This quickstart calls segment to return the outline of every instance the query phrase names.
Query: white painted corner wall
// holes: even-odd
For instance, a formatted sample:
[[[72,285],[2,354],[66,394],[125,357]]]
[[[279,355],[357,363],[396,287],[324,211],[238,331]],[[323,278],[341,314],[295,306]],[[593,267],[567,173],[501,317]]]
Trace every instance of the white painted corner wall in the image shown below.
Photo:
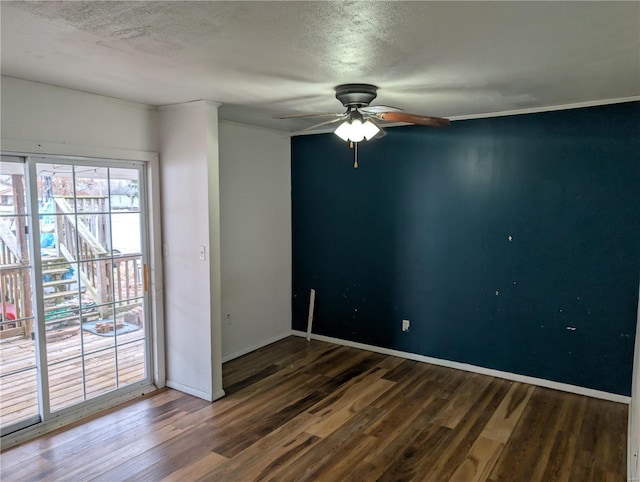
[[[210,320],[211,332],[210,336],[212,377],[213,386],[211,399],[215,400],[224,396],[222,373],[222,344],[221,321],[222,317],[221,310],[222,301],[221,296],[221,234],[220,211],[220,174],[218,109],[221,104],[207,101],[207,169],[209,225],[209,250],[206,256],[209,262],[210,270]]]
[[[211,401],[223,395],[221,375],[219,295],[219,247],[215,235],[220,229],[210,224],[216,223],[216,214],[211,212],[210,202],[216,208],[219,189],[217,178],[218,161],[217,104],[205,101],[198,101],[183,104],[160,107],[160,133],[164,269],[166,374],[168,386]]]
[[[291,216],[290,139],[289,134],[256,127],[222,121],[219,125],[220,145],[220,188],[222,268],[222,350],[224,362],[290,335],[291,325]]]
[[[223,395],[221,363],[289,335],[291,325],[291,208],[290,185],[290,140],[287,134],[249,126],[218,121],[216,104],[204,101],[160,107],[160,135],[164,258],[165,332],[167,386],[213,401]],[[204,248],[206,260],[200,259],[200,248]]]

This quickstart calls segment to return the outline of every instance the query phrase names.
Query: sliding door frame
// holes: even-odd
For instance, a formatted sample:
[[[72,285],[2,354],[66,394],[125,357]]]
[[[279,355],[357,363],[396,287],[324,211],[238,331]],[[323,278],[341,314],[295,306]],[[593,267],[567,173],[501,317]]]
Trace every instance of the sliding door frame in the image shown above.
[[[28,164],[25,156],[6,155],[2,153],[2,162],[7,162],[22,166],[22,172],[24,180],[25,198],[25,213],[14,213],[16,217],[21,216],[26,216],[28,230],[26,234],[28,240],[27,244],[28,248],[31,296],[30,300],[24,300],[24,304],[29,303],[31,304],[32,319],[31,323],[35,332],[38,328],[38,319],[36,296],[36,286],[35,282],[38,276],[41,276],[41,265],[35,261],[36,254],[34,241],[32,208],[34,205],[31,197]],[[12,433],[27,427],[41,423],[43,420],[43,384],[43,374],[41,370],[41,347],[38,341],[38,333],[34,342],[35,354],[36,386],[38,402],[38,413],[13,423],[5,427],[0,427],[0,433],[4,438],[5,433]],[[46,376],[46,365],[45,370],[44,376]],[[38,250],[37,254],[39,257],[40,253]]]
[[[135,159],[34,154],[21,152],[2,152],[2,156],[21,158],[25,168],[26,197],[29,222],[29,254],[32,260],[32,280],[34,327],[36,339],[37,375],[39,391],[39,415],[11,425],[1,439],[3,449],[81,419],[84,417],[165,386],[164,321],[162,276],[159,163],[157,153],[139,152]],[[39,320],[44,320],[44,300],[37,293],[42,293],[42,269],[40,261],[41,251],[39,241],[40,228],[38,221],[38,194],[36,188],[36,163],[53,162],[64,164],[81,164],[87,166],[121,168],[136,168],[140,176],[140,199],[141,243],[148,282],[145,297],[145,378],[141,380],[83,402],[51,413],[49,400],[48,373],[45,346],[45,324]]]

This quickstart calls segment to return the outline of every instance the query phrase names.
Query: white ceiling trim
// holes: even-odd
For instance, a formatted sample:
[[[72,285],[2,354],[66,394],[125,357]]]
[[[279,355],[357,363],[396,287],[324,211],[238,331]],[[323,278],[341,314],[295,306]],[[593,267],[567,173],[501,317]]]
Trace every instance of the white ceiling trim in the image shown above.
[[[476,119],[498,117],[536,113],[557,111],[599,106],[616,104],[636,101],[640,101],[640,95],[621,98],[600,100],[559,105],[544,107],[519,109],[492,113],[454,116],[450,117],[451,121]]]

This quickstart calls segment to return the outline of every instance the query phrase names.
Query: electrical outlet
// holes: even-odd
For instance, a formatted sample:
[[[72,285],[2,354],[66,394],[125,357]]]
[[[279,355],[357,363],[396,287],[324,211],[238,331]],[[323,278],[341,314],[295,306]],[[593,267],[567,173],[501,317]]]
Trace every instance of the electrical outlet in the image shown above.
[[[407,332],[409,331],[410,325],[410,320],[403,319],[402,322],[402,331]]]

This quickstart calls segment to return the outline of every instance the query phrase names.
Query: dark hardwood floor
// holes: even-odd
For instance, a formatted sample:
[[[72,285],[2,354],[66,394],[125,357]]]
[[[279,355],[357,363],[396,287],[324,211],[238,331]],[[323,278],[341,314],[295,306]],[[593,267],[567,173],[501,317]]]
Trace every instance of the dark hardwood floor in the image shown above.
[[[402,480],[437,481],[626,481],[626,446],[627,406],[484,376],[325,343],[291,337],[223,365],[226,397],[212,404],[167,388],[76,424],[5,451],[0,455],[1,481],[56,480],[216,481],[291,480],[337,481]]]

